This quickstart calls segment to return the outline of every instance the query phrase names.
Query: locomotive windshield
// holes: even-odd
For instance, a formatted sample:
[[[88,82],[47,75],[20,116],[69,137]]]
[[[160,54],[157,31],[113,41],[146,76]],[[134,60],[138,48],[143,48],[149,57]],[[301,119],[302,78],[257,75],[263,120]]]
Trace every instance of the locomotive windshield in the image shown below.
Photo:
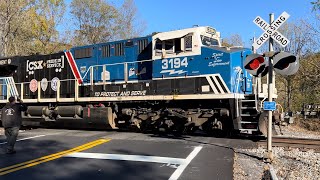
[[[203,45],[208,46],[219,46],[219,43],[217,39],[215,39],[205,36],[201,35],[201,40]]]

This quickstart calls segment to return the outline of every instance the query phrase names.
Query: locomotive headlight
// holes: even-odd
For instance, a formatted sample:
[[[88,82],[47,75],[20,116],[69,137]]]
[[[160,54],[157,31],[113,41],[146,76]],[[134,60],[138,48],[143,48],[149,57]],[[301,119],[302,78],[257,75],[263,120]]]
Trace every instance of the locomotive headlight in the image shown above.
[[[206,32],[210,34],[215,35],[216,34],[216,30],[214,28],[208,27],[207,26],[207,31]]]

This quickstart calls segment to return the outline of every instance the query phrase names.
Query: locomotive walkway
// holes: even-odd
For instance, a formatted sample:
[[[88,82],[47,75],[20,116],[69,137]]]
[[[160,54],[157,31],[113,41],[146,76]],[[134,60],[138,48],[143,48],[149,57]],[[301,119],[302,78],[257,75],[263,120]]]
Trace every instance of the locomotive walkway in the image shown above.
[[[158,137],[153,135],[136,133],[121,132],[88,131],[76,130],[35,129],[20,133],[19,140],[16,145],[17,154],[9,155],[0,152],[0,179],[22,179],[27,177],[27,179],[92,179],[151,179],[233,179],[233,151],[228,147],[251,146],[252,142],[247,140],[231,139],[220,139],[209,137],[202,137],[198,136],[177,138],[169,137]],[[3,148],[5,144],[5,138],[2,134],[0,137],[0,147]]]

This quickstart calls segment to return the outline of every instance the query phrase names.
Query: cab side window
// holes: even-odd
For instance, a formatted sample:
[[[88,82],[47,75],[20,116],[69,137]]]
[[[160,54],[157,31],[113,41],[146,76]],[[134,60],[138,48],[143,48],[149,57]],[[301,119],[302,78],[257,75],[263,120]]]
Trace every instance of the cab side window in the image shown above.
[[[165,41],[164,42],[165,46],[165,50],[167,54],[173,54],[174,52],[174,41],[172,40],[167,40]]]

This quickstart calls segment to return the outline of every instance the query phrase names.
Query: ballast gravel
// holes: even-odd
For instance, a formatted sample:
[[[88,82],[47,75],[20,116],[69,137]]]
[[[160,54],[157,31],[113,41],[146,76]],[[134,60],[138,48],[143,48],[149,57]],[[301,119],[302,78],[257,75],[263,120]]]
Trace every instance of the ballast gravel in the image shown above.
[[[307,151],[294,148],[273,147],[272,149],[274,157],[274,160],[271,165],[273,166],[276,175],[279,180],[320,180],[320,153],[310,150]],[[266,173],[268,168],[267,164],[263,158],[267,149],[260,147],[256,149],[236,149],[234,165],[234,180],[249,180],[266,179],[270,179],[269,174]],[[316,132],[306,131],[293,126],[287,126],[282,128],[283,135],[278,135],[285,137],[308,138],[313,138],[320,139],[320,135]]]

